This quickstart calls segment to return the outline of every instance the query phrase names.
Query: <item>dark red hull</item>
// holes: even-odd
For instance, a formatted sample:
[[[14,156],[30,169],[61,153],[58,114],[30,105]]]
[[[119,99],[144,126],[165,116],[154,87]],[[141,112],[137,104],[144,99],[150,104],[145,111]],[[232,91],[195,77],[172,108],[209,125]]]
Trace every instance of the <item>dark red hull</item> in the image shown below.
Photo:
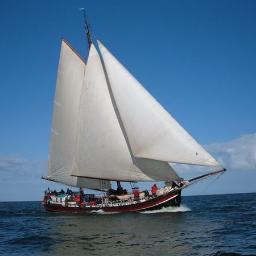
[[[138,212],[152,210],[160,209],[164,207],[173,206],[180,206],[181,200],[181,195],[180,191],[173,191],[163,195],[152,198],[149,199],[143,202],[138,202],[134,204],[114,206],[94,207],[70,207],[54,204],[50,204],[44,203],[44,206],[47,211],[56,212],[80,213],[87,213],[101,210],[105,212],[119,213],[132,212]]]

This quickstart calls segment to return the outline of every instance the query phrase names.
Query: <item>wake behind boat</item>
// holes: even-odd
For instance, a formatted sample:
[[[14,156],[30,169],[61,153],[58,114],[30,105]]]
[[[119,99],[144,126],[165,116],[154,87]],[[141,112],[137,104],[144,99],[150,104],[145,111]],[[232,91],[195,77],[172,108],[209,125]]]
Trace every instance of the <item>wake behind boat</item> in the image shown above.
[[[85,18],[85,26],[89,47],[89,55],[86,63],[66,41],[62,40],[54,106],[48,174],[44,179],[80,188],[80,193],[61,193],[46,191],[44,199],[44,205],[47,211],[78,212],[86,212],[98,210],[109,212],[124,212],[153,210],[168,206],[179,206],[181,201],[181,190],[199,180],[215,174],[223,173],[225,169],[177,123],[177,122],[144,88],[109,51],[101,42],[97,41],[98,48],[96,48],[91,37],[89,26]],[[169,163],[209,166],[215,170],[207,174],[188,180],[183,180]],[[123,190],[120,182],[154,182],[157,181],[164,181],[166,187],[140,191],[135,189],[129,192]],[[83,195],[83,188],[103,191],[99,197],[94,194]],[[111,189],[111,181],[117,181],[117,191]]]

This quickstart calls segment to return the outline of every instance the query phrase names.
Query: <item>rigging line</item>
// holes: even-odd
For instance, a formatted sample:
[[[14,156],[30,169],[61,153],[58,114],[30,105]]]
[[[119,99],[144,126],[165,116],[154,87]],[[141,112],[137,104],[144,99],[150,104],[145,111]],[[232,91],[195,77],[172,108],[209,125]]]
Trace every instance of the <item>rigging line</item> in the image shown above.
[[[209,184],[205,184],[207,185],[203,188],[202,187],[201,193],[207,191],[207,190],[211,185],[212,187],[212,183],[213,184],[225,173],[223,172],[217,175],[216,176]],[[197,182],[196,180],[195,184]]]
[[[202,193],[206,192],[209,188],[211,186],[213,186],[211,185],[217,181],[217,179],[222,175],[221,174],[217,175],[209,184],[205,184],[207,185],[203,188],[202,187],[201,193]]]
[[[212,171],[214,172],[207,173],[203,175],[198,176],[194,178],[187,180],[191,183],[194,182],[194,181],[203,179],[207,177],[215,175],[219,173],[225,172],[226,170],[224,167],[223,169],[216,171]]]

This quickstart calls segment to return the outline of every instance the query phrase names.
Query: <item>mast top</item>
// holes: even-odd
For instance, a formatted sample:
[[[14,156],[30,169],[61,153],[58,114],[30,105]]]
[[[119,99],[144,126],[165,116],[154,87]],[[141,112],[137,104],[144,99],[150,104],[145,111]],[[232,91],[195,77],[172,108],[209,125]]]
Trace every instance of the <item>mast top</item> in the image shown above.
[[[87,20],[86,13],[84,8],[80,8],[80,11],[84,12],[83,13],[84,21],[84,25],[85,31],[87,38],[88,46],[89,50],[92,43],[92,37],[91,32],[90,25]]]

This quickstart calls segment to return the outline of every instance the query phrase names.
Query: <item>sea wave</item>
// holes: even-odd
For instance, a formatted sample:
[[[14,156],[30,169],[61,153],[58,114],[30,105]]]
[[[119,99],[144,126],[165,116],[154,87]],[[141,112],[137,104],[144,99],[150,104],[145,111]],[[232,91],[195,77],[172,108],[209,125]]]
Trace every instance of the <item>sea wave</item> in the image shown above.
[[[191,209],[185,205],[182,205],[178,207],[172,207],[172,206],[161,208],[163,209],[155,210],[151,210],[139,212],[138,213],[148,214],[163,213],[169,213],[182,212],[186,212],[191,211]],[[92,214],[102,214],[106,215],[113,214],[119,214],[122,212],[105,212],[105,211],[101,209],[99,210],[94,210],[89,213]]]
[[[105,212],[104,210],[100,209],[98,210],[94,210],[89,212],[89,213],[94,214],[107,214],[105,215],[110,214],[118,214],[118,212]]]
[[[185,205],[181,204],[183,205],[178,206],[180,207],[175,207],[171,206],[162,208],[158,210],[152,210],[140,212],[140,213],[147,214],[164,213],[169,213],[182,212],[186,212],[191,211],[191,209]]]
[[[102,210],[90,214],[53,213],[45,211],[40,202],[18,202],[0,203],[0,255],[6,256],[13,255],[42,255],[46,256],[57,255],[83,255],[87,252],[93,255],[113,255],[126,256],[133,255],[136,250],[141,255],[194,255],[217,256],[248,256],[256,255],[255,239],[256,235],[255,227],[256,201],[256,194],[236,194],[234,195],[192,196],[183,198],[183,204],[179,207],[171,207],[140,213],[131,213],[119,214],[107,213]]]

